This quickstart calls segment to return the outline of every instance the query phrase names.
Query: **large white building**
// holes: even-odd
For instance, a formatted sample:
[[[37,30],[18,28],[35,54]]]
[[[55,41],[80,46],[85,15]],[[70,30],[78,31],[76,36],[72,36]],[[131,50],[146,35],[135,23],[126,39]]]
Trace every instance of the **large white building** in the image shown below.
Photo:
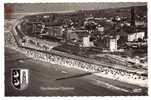
[[[110,42],[109,47],[109,48],[111,52],[117,51],[117,39],[116,39],[112,38],[114,39],[110,39],[109,44]]]
[[[138,38],[139,38],[143,39],[145,35],[145,32],[137,32],[135,33],[129,34],[128,37],[128,41],[131,41],[138,40]]]

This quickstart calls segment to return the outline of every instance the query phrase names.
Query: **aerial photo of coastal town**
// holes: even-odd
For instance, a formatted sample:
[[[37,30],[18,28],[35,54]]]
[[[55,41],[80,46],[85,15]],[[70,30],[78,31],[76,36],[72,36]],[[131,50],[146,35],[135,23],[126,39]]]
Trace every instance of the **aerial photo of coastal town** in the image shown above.
[[[135,2],[111,3],[113,2],[101,3],[5,3],[4,6],[5,13],[4,14],[4,26],[5,48],[5,96],[148,96],[148,58],[147,51],[148,45],[147,41],[148,37],[147,7],[147,3],[143,2]]]

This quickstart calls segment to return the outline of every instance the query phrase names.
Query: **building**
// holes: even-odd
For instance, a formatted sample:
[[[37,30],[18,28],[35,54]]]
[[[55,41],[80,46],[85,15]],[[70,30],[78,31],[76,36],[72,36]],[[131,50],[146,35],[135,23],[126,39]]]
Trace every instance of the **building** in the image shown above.
[[[109,41],[109,48],[111,52],[117,51],[117,39],[115,38],[111,38]]]
[[[142,39],[143,41],[145,34],[145,32],[138,32],[134,33],[128,34],[128,41],[137,41],[138,39]]]

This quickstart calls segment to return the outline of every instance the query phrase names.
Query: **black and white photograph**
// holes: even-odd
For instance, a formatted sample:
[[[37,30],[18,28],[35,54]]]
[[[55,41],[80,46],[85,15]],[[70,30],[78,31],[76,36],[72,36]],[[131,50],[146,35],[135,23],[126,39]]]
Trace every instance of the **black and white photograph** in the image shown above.
[[[6,97],[17,96],[50,96],[48,97],[57,96],[106,96],[148,96],[148,87],[149,89],[148,78],[148,2],[105,2],[73,3],[68,3],[5,3],[4,6],[4,55],[4,90],[5,90],[4,94]]]

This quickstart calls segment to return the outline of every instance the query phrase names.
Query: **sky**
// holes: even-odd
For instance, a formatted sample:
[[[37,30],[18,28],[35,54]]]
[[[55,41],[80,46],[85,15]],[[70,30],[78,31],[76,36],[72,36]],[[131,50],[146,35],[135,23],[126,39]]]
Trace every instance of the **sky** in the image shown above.
[[[136,6],[140,6],[147,5],[147,3],[143,2],[129,2],[125,3],[32,3],[34,4],[30,3],[24,3],[12,4],[12,8],[11,9],[13,8],[14,13],[21,13],[36,12],[58,12],[71,11],[86,10],[92,10],[101,9],[116,8],[127,7]]]

